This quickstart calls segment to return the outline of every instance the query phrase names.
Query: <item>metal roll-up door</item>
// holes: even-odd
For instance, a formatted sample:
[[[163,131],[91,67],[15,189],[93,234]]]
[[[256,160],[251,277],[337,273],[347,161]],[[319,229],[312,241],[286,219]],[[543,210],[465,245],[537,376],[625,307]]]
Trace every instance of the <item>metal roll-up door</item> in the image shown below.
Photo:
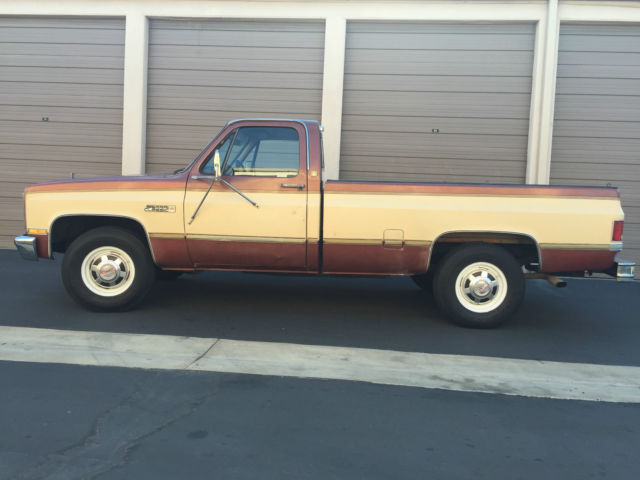
[[[557,184],[573,184],[612,185],[620,187],[625,215],[624,239],[625,249],[621,257],[640,262],[640,26],[588,25],[569,25],[562,25],[560,30],[553,145],[552,143],[551,182]]]
[[[227,121],[238,118],[256,117],[298,118],[320,120],[321,108],[324,38],[324,22],[312,21],[226,20],[192,21],[188,20],[152,20],[150,26],[148,86],[147,152],[147,171],[151,173],[167,172],[185,165],[202,149]]]
[[[340,178],[351,179],[523,183],[525,179],[535,27],[530,24],[436,24],[406,22],[348,22],[347,33]]]
[[[124,20],[112,19],[0,17],[0,166],[2,173],[0,180],[0,246],[12,246],[12,237],[24,233],[23,188],[29,184],[70,177],[72,171],[79,176],[116,175],[121,173],[122,115],[124,51]]]

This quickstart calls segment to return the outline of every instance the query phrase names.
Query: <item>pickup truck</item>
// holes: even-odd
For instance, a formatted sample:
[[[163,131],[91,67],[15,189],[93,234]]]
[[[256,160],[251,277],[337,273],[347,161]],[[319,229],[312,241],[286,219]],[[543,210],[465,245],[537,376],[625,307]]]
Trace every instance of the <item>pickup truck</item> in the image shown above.
[[[326,275],[410,275],[420,287],[432,289],[435,301],[445,315],[459,325],[481,328],[495,327],[511,317],[522,302],[526,277],[546,278],[557,286],[565,283],[550,274],[583,275],[587,272],[603,272],[618,278],[633,278],[634,263],[615,260],[616,253],[622,249],[623,214],[618,189],[609,187],[378,182],[366,181],[323,181],[321,126],[315,121],[272,119],[245,119],[229,122],[190,165],[169,175],[71,179],[30,186],[24,190],[27,233],[14,240],[19,251],[25,259],[52,258],[54,252],[63,253],[62,278],[67,291],[77,302],[88,309],[109,311],[129,309],[139,303],[157,278],[204,270],[231,270]]]

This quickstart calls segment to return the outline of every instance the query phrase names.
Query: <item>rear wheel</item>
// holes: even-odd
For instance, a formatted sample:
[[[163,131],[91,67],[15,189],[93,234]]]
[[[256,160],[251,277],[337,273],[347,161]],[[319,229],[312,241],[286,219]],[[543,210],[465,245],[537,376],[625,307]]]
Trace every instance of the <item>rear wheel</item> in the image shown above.
[[[433,289],[436,303],[444,314],[455,323],[463,326],[475,328],[495,328],[509,319],[516,311],[522,302],[524,294],[524,278],[520,265],[510,253],[501,247],[485,244],[471,244],[458,247],[442,259],[435,274]]]
[[[67,249],[62,262],[62,278],[66,289],[72,298],[86,308],[97,311],[118,311],[132,308],[141,301],[152,285],[155,278],[155,268],[148,248],[137,236],[125,229],[114,227],[101,227],[89,231],[76,238]]]

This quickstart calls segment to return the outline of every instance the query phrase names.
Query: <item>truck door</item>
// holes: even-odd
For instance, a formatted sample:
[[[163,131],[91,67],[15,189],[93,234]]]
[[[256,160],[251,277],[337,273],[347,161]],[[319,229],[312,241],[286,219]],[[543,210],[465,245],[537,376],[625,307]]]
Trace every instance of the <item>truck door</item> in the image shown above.
[[[212,148],[207,157],[192,169],[187,185],[184,204],[185,232],[190,256],[196,267],[256,270],[296,271],[306,269],[307,180],[305,130],[302,125],[279,122],[250,122],[243,122],[223,133],[223,138]],[[221,164],[221,178],[214,181],[214,159],[217,151]],[[213,185],[193,220],[191,218],[213,180]]]

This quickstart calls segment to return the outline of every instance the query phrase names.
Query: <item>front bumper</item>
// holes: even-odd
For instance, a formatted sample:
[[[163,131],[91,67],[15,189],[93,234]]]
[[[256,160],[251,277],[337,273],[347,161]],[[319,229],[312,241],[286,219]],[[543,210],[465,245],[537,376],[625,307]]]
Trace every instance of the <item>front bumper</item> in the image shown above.
[[[23,259],[27,260],[38,261],[37,243],[37,239],[35,237],[27,236],[20,236],[13,239],[18,251]]]

